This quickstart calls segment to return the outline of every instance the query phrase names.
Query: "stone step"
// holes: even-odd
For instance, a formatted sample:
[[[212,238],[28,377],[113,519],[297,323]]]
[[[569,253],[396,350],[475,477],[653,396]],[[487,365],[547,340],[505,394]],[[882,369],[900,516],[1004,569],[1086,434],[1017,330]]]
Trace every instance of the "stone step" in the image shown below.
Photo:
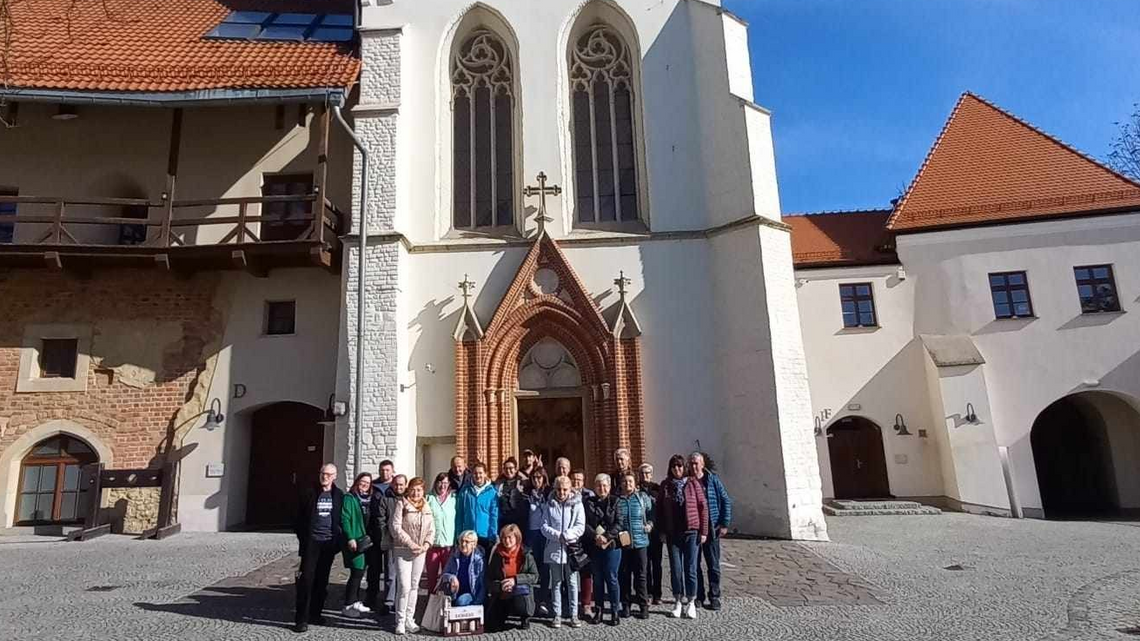
[[[869,501],[831,500],[822,507],[825,514],[833,516],[868,516],[891,515],[934,515],[941,514],[941,510],[912,501],[895,501],[889,500]]]

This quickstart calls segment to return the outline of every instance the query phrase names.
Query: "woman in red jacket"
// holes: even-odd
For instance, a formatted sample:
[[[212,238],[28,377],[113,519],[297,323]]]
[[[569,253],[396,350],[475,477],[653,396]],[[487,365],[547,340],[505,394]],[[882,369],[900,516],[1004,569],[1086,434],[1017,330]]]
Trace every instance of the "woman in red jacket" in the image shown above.
[[[692,476],[692,471],[687,469],[684,457],[676,455],[670,457],[668,475],[661,486],[657,509],[657,516],[668,546],[669,553],[672,589],[675,599],[675,605],[670,617],[696,619],[695,599],[697,591],[697,562],[700,545],[704,544],[709,534],[709,517],[707,497],[699,481]]]

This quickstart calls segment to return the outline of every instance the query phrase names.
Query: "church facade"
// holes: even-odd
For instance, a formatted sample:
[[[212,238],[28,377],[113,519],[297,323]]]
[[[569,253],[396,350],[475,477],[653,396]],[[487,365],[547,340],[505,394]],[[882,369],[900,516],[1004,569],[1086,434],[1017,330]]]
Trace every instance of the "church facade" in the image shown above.
[[[360,298],[360,241],[358,229],[345,239],[343,320],[337,397],[354,405],[337,423],[334,459],[349,471],[373,469],[387,457],[401,469],[434,474],[457,453],[493,466],[526,447],[551,460],[564,455],[591,474],[610,469],[613,449],[630,447],[635,463],[652,462],[660,475],[671,453],[709,452],[734,494],[739,531],[790,538],[825,539],[805,368],[794,286],[788,227],[781,221],[768,112],[753,102],[745,25],[714,2],[692,0],[608,2],[498,0],[482,3],[452,0],[428,3],[373,3],[361,12],[362,72],[354,125],[368,153],[365,198],[364,296]]]

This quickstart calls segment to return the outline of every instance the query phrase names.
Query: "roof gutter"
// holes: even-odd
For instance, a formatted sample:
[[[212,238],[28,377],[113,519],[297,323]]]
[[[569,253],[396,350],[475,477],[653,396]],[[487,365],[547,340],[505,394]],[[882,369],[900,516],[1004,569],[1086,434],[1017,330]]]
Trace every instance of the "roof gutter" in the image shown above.
[[[133,92],[85,91],[15,88],[0,89],[0,97],[17,102],[41,102],[45,103],[112,106],[159,107],[190,107],[223,106],[254,103],[263,104],[308,103],[317,102],[343,105],[346,97],[346,90],[342,88],[316,88],[295,89],[207,89],[177,92]]]
[[[334,117],[346,132],[361,155],[360,186],[360,211],[358,217],[358,234],[359,244],[357,272],[356,313],[356,336],[355,355],[356,365],[355,390],[353,395],[355,419],[353,461],[353,475],[361,473],[362,432],[364,424],[365,355],[364,344],[366,321],[366,292],[367,272],[366,255],[368,240],[368,177],[369,157],[367,148],[343,116],[340,104],[336,104],[333,108]]]

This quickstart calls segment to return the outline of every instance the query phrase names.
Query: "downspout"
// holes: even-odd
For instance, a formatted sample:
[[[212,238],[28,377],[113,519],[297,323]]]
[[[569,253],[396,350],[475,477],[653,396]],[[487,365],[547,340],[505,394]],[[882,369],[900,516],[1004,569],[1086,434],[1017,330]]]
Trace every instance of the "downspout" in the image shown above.
[[[360,204],[358,220],[359,249],[358,256],[357,310],[356,329],[356,347],[355,351],[356,365],[354,404],[355,423],[353,461],[353,474],[360,474],[361,468],[362,432],[364,421],[364,388],[365,378],[364,355],[364,343],[366,319],[366,270],[368,191],[368,176],[369,156],[366,147],[343,117],[340,105],[333,105],[333,112],[337,121],[344,129],[361,155],[360,186]]]

